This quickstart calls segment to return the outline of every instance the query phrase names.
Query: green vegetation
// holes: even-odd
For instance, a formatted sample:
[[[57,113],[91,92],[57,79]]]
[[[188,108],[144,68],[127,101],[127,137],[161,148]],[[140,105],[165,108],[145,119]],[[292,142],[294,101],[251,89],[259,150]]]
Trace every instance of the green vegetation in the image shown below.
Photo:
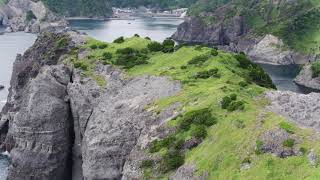
[[[312,68],[312,77],[315,78],[320,76],[320,61],[315,61],[317,62],[312,63],[311,70]]]
[[[294,126],[287,122],[281,122],[279,125],[280,128],[291,134],[294,134],[295,129]]]
[[[124,37],[122,37],[122,36],[118,38],[113,41],[113,43],[119,43],[120,44],[124,42],[124,40],[125,42]]]
[[[108,2],[107,4],[105,0],[58,0],[60,1],[54,0],[42,0],[46,6],[48,6],[50,10],[61,15],[66,16],[89,16],[87,17],[94,16],[107,16],[111,15],[112,11],[110,4]]]
[[[192,46],[183,46],[170,53],[165,53],[161,51],[150,51],[148,47],[152,41],[136,37],[125,39],[124,43],[109,43],[105,49],[98,48],[94,49],[90,48],[93,44],[97,45],[102,42],[91,39],[82,47],[89,51],[88,56],[80,59],[71,55],[68,62],[81,69],[84,65],[83,75],[95,79],[103,88],[107,82],[94,71],[95,67],[104,62],[124,69],[127,77],[146,75],[164,76],[181,83],[183,89],[174,96],[158,100],[145,107],[148,111],[157,114],[171,105],[178,102],[182,105],[177,111],[181,112],[181,115],[167,122],[166,127],[172,129],[172,133],[164,137],[151,142],[145,152],[148,158],[141,163],[144,173],[145,179],[167,179],[181,164],[196,165],[196,175],[201,176],[204,172],[208,173],[208,179],[302,179],[306,177],[317,180],[320,176],[320,167],[310,167],[307,156],[294,156],[286,158],[278,158],[269,153],[262,153],[263,143],[257,139],[268,130],[281,127],[282,122],[287,122],[283,118],[267,111],[265,107],[270,103],[262,95],[269,89],[260,85],[251,79],[251,66],[260,67],[257,65],[241,66],[235,55],[219,50],[217,56],[211,55],[212,48],[205,47],[199,48]],[[320,142],[313,130],[296,128],[292,128],[282,128],[292,130],[299,141],[298,145],[306,150],[313,149],[316,154],[320,154]],[[208,71],[218,69],[219,78],[195,78],[195,74]],[[241,164],[250,161],[251,166],[248,170],[240,170]],[[120,57],[134,57],[132,61],[126,60],[118,61]],[[144,60],[143,65],[134,62],[142,56]],[[290,143],[285,147],[290,147]]]
[[[295,142],[294,139],[288,139],[283,142],[283,146],[287,147],[291,147],[290,148],[294,146]]]

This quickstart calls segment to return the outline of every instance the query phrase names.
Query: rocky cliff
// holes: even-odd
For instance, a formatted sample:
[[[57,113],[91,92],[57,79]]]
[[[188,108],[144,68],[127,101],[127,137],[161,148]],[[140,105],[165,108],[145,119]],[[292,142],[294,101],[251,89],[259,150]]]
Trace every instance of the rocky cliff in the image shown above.
[[[8,26],[7,27],[6,31],[9,32],[23,31],[33,33],[38,33],[42,31],[49,30],[53,28],[66,27],[66,21],[52,13],[44,4],[42,1],[22,0],[10,0],[4,5],[0,9],[0,25]]]
[[[264,178],[272,176],[272,178],[282,177],[284,173],[297,177],[316,176],[319,169],[317,162],[320,144],[315,132],[306,132],[299,128],[300,124],[317,129],[319,109],[314,103],[320,98],[318,94],[299,96],[278,92],[270,92],[265,95],[269,82],[257,64],[248,69],[242,64],[251,63],[243,54],[231,54],[223,51],[205,47],[177,47],[170,52],[153,52],[151,40],[135,37],[126,39],[120,43],[103,43],[75,32],[70,31],[59,33],[42,33],[31,48],[23,55],[18,55],[14,64],[8,101],[1,114],[0,129],[1,150],[11,152],[11,162],[7,179],[46,179],[50,180],[71,179],[77,180],[110,179],[153,179],[168,178],[173,180],[188,179],[227,179],[237,176],[244,178],[255,178],[257,173]],[[289,124],[282,118],[270,112],[280,113],[298,125]],[[292,159],[298,160],[301,171],[295,170],[296,163]],[[310,161],[304,154],[310,154]],[[263,172],[272,171],[272,175]]]
[[[314,4],[310,1],[303,2],[291,1],[252,1],[254,0],[236,2],[230,1],[224,1],[219,4],[217,1],[200,1],[193,7],[189,11],[189,16],[178,28],[176,32],[172,37],[177,41],[191,43],[200,43],[211,44],[217,46],[223,46],[223,48],[236,52],[242,51],[248,54],[254,62],[277,65],[298,64],[303,64],[307,62],[315,60],[315,56],[310,56],[310,54],[316,54],[312,47],[311,40],[301,35],[294,35],[298,32],[309,32],[313,35],[317,34],[317,27],[320,23],[316,20],[311,23],[314,27],[308,26],[308,21],[301,25],[300,20],[306,16],[311,20],[313,18],[308,17],[308,12],[312,12],[319,4]],[[301,37],[299,41],[294,41],[296,36]],[[319,15],[318,10],[312,14]],[[318,42],[314,41],[315,45]]]
[[[306,64],[301,70],[298,76],[295,78],[294,82],[302,86],[303,86],[316,90],[320,91],[320,78],[318,77],[313,77],[313,72],[311,66],[313,65],[309,64]]]

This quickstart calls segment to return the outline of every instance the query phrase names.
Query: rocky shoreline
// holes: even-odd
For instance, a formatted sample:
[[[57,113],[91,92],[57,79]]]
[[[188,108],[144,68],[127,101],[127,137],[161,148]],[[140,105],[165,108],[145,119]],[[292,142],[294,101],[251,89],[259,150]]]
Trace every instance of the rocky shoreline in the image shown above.
[[[52,31],[55,29],[61,29],[67,27],[67,22],[62,18],[57,16],[49,10],[45,6],[42,1],[22,0],[10,0],[9,2],[0,8],[0,24],[6,27],[5,32],[14,32],[23,31],[29,33],[37,33],[45,31]]]

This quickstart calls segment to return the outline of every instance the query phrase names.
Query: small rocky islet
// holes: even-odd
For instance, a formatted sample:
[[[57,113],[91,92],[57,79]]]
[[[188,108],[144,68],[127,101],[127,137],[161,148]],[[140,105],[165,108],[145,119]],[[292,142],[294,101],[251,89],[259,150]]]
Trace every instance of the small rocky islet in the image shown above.
[[[320,72],[316,55],[311,56],[295,49],[286,47],[288,42],[270,32],[253,36],[253,29],[246,26],[246,18],[230,12],[235,6],[232,2],[225,6],[219,6],[211,12],[203,12],[198,16],[191,11],[190,16],[178,29],[172,38],[183,42],[215,44],[217,46],[177,44],[169,38],[163,42],[156,42],[147,37],[141,37],[137,34],[130,38],[119,37],[112,43],[107,43],[96,40],[75,31],[67,30],[40,33],[35,43],[22,55],[18,55],[15,61],[10,85],[8,101],[0,114],[0,142],[1,150],[10,152],[11,162],[7,179],[170,179],[174,180],[193,179],[275,179],[284,177],[290,179],[319,178],[318,158],[320,151],[319,134],[319,93],[302,94],[286,91],[277,91],[270,78],[257,63],[282,64],[306,64],[296,80],[298,84],[318,89]],[[277,2],[268,3],[269,8],[288,6],[308,8],[309,4],[301,4],[297,1]],[[202,17],[223,16],[229,19],[219,18],[214,24],[210,24],[211,20],[204,23]],[[263,4],[257,3],[247,7],[253,8]],[[292,9],[284,8],[287,13]]]

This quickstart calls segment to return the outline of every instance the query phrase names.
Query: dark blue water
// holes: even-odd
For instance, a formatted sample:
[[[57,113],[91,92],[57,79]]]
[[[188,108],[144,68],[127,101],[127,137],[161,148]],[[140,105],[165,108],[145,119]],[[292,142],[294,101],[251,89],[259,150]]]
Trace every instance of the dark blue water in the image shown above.
[[[281,66],[263,64],[259,64],[270,76],[272,79],[278,90],[289,91],[291,91],[306,94],[316,91],[302,86],[297,85],[293,82],[294,78],[299,74],[301,67],[298,65],[279,65]]]

